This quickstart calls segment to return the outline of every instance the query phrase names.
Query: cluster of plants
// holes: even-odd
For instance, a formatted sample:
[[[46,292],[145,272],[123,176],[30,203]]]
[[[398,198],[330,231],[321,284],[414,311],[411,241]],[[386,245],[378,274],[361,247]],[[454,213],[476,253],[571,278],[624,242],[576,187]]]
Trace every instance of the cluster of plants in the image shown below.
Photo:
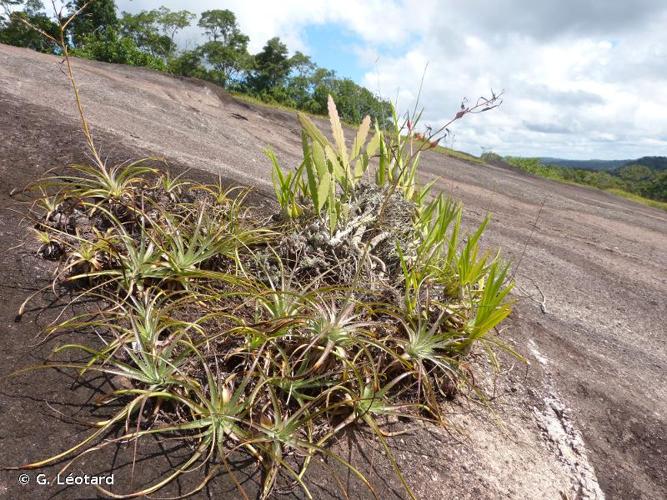
[[[7,7],[0,15],[0,43],[12,44],[50,53],[61,53],[60,45],[51,43],[30,25],[57,39],[59,27],[70,14],[79,13],[68,25],[64,38],[72,55],[107,62],[143,66],[177,75],[200,78],[214,82],[232,91],[253,96],[267,102],[277,103],[316,114],[326,114],[328,94],[335,98],[342,118],[349,123],[359,123],[366,114],[378,119],[389,117],[389,103],[378,98],[370,91],[346,78],[339,78],[334,71],[319,67],[306,55],[300,52],[290,56],[286,45],[277,37],[270,39],[258,54],[248,53],[249,37],[241,32],[233,11],[217,9],[202,12],[196,24],[206,39],[201,45],[181,51],[174,40],[178,32],[192,25],[198,16],[186,10],[172,11],[164,7],[134,13],[122,12],[119,17],[114,0],[74,0],[65,3],[65,10],[52,17],[46,14],[41,0],[0,0],[0,5]]]
[[[103,374],[117,387],[99,400],[106,414],[83,441],[57,455],[22,467],[39,467],[69,459],[68,464],[98,449],[123,443],[135,446],[148,438],[182,440],[189,448],[190,456],[159,481],[131,494],[149,494],[207,462],[211,471],[193,493],[219,472],[227,471],[241,490],[228,461],[240,452],[259,465],[263,475],[261,497],[269,496],[277,483],[299,485],[310,498],[306,475],[314,457],[323,456],[345,466],[372,490],[369,479],[329,447],[343,430],[355,424],[367,425],[379,439],[408,494],[412,496],[386,441],[385,418],[393,416],[445,424],[441,404],[471,383],[470,353],[483,352],[495,361],[494,347],[505,348],[495,328],[510,313],[508,269],[498,256],[481,250],[480,243],[488,218],[474,231],[463,234],[461,205],[418,184],[417,173],[423,142],[393,113],[393,128],[383,129],[364,118],[349,147],[334,101],[328,101],[332,141],[303,114],[298,115],[302,126],[303,163],[285,171],[271,152],[273,178],[280,210],[274,214],[260,212],[244,203],[247,191],[191,182],[180,176],[173,177],[143,162],[108,167],[97,155],[84,119],[84,129],[96,161],[41,179],[31,189],[35,196],[30,213],[41,256],[58,262],[52,289],[70,303],[45,331],[46,336],[76,332],[91,340],[57,347],[50,362],[30,369],[75,369],[80,377]],[[61,356],[76,353],[77,363]]]
[[[486,159],[501,159],[520,169],[533,174],[552,179],[586,185],[618,193],[630,194],[661,202],[667,202],[667,170],[660,164],[653,168],[647,165],[631,163],[610,171],[593,170],[548,164],[538,158],[528,158],[508,156],[501,158],[492,152],[488,152],[481,158]]]

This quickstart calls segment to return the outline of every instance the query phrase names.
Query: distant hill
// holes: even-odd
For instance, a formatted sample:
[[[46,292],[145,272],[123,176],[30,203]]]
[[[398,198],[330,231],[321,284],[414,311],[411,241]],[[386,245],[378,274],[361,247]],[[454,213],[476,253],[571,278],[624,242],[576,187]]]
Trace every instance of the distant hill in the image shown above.
[[[647,156],[638,159],[618,160],[572,160],[557,158],[545,157],[539,158],[542,163],[548,165],[554,165],[571,168],[590,170],[614,171],[624,166],[628,165],[637,164],[644,165],[654,170],[663,170],[667,169],[667,157],[661,156]]]
[[[647,203],[651,201],[656,202],[652,205],[667,211],[667,157],[644,157],[634,160],[626,160],[606,161],[598,160],[582,161],[564,160],[552,158],[527,158],[507,156],[501,159],[513,166],[530,173],[553,179],[592,186],[602,189],[621,193],[625,195],[644,198]],[[497,155],[488,152],[482,157],[487,162],[500,159]]]
[[[630,162],[632,164],[637,164],[646,166],[654,170],[667,170],[667,157],[661,156],[646,156]]]

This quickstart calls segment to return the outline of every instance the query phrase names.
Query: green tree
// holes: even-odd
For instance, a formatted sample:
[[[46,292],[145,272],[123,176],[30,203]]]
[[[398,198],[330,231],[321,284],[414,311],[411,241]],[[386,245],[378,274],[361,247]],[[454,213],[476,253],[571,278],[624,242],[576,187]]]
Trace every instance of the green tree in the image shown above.
[[[659,172],[644,164],[633,164],[624,166],[618,170],[618,175],[626,184],[626,190],[643,196],[661,201],[664,201],[665,196],[664,189],[664,172]]]
[[[105,62],[147,67],[162,71],[167,69],[163,59],[159,58],[141,50],[130,37],[122,36],[116,29],[108,28],[102,32],[92,33],[80,39],[80,46],[72,49],[71,53],[76,56]]]
[[[82,45],[84,38],[91,40],[90,35],[100,34],[109,29],[117,29],[119,22],[116,13],[116,6],[114,0],[94,0],[87,5],[73,20],[70,25],[70,30],[73,44],[76,46]],[[73,0],[68,3],[70,13],[76,12],[86,4],[87,0]]]
[[[605,189],[618,188],[623,186],[616,177],[607,172],[603,171],[590,172],[588,184],[592,185],[600,189]]]
[[[310,56],[308,56],[299,51],[297,51],[290,59],[290,68],[295,76],[299,78],[310,79],[317,68],[317,65],[311,60]]]
[[[261,52],[255,55],[253,59],[253,68],[248,79],[248,85],[255,93],[260,94],[264,93],[271,94],[276,94],[275,90],[283,86],[290,72],[291,64],[287,47],[277,36],[267,41]]]
[[[241,33],[236,20],[234,13],[227,9],[223,10],[217,9],[202,12],[198,24],[199,27],[203,28],[205,33],[209,38],[209,40],[216,41],[220,38],[224,43],[229,43],[232,38]]]
[[[181,30],[189,26],[196,17],[196,15],[188,10],[173,11],[163,6],[157,10],[158,15],[157,22],[161,27],[164,34],[169,37],[173,44],[176,33]]]
[[[202,57],[200,49],[195,49],[197,50],[185,51],[170,59],[168,65],[168,71],[173,74],[181,76],[194,77],[204,79],[208,77],[207,71],[202,64]]]
[[[327,103],[328,95],[333,95],[334,91],[334,86],[336,79],[335,71],[323,68],[317,68],[311,77],[313,89],[312,92],[312,97],[307,111],[317,114],[327,114]]]
[[[13,1],[2,0],[3,13],[0,17],[0,43],[29,48],[41,52],[53,52],[53,45],[41,34],[29,26],[26,22],[52,36],[57,38],[59,31],[59,26],[43,11],[44,7],[40,0],[28,0],[25,4],[23,10],[10,10],[10,7],[15,7],[21,4],[21,1]]]
[[[247,45],[248,39],[245,35],[241,35],[233,40],[231,44],[226,44],[222,41],[217,41],[213,40],[206,43],[199,48],[206,64],[212,67],[211,75],[212,79],[224,87],[228,87],[232,82],[236,81],[239,77],[249,66],[249,56],[247,50]]]
[[[644,181],[649,181],[653,178],[654,174],[653,170],[647,166],[635,164],[621,167],[618,172],[619,177],[627,181],[631,182],[636,183]]]
[[[391,108],[389,103],[380,100],[367,89],[357,84],[350,79],[345,78],[335,80],[333,84],[332,95],[338,106],[340,115],[347,121],[353,123],[358,123],[362,120],[364,116],[369,115],[379,123],[383,123],[389,120],[391,116]]]
[[[212,79],[221,85],[227,87],[232,82],[237,81],[243,72],[249,68],[250,58],[247,49],[249,38],[241,32],[237,24],[235,15],[230,10],[210,10],[202,13],[198,25],[204,29],[210,40],[198,49],[204,60],[204,64],[212,68],[210,75]]]
[[[659,172],[656,172],[654,177],[652,181],[646,187],[642,195],[659,201],[667,202],[667,170],[663,170]]]
[[[289,100],[289,104],[300,109],[307,109],[311,104],[313,91],[314,87],[313,82],[313,77],[318,66],[308,56],[298,51],[290,58],[290,63],[291,73],[287,81],[287,95]]]
[[[175,50],[175,44],[169,36],[161,33],[159,24],[160,12],[156,10],[150,11],[142,11],[136,14],[132,14],[124,11],[120,20],[120,32],[122,36],[131,38],[137,47],[155,57],[165,58],[171,55]]]

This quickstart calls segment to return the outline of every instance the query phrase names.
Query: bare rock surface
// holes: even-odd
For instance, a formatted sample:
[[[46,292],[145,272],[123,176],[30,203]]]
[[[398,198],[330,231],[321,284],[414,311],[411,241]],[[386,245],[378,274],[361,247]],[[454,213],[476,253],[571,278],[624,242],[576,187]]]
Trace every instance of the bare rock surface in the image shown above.
[[[422,425],[389,441],[408,482],[420,498],[667,498],[667,356],[665,319],[667,315],[667,214],[602,192],[529,176],[503,165],[474,165],[431,152],[422,158],[424,180],[438,177],[437,187],[464,202],[468,228],[492,211],[493,219],[484,239],[489,248],[502,247],[505,256],[512,259],[517,282],[515,310],[502,335],[530,362],[529,366],[505,357],[502,372],[494,379],[480,361],[477,368],[492,398],[487,407],[461,400],[448,407],[450,426],[446,431]],[[193,176],[215,176],[251,186],[270,197],[270,166],[262,151],[271,146],[285,167],[300,162],[299,126],[293,113],[242,103],[212,85],[136,68],[77,60],[73,61],[87,115],[102,153],[114,162],[152,155],[166,158],[176,169],[191,168]],[[73,98],[58,58],[0,44],[0,172],[2,176],[0,224],[1,316],[0,377],[45,358],[53,345],[39,345],[35,337],[44,320],[38,315],[15,324],[14,317],[22,299],[47,281],[50,270],[29,245],[17,248],[27,232],[16,212],[24,208],[9,194],[51,168],[86,159]],[[86,431],[79,421],[61,418],[60,412],[71,416],[90,401],[91,386],[67,392],[68,379],[63,373],[0,380],[0,466],[15,465],[56,453]],[[381,498],[405,497],[380,444],[360,431],[335,445],[373,479],[372,484]],[[95,490],[34,486],[19,486],[16,471],[0,471],[0,498],[91,498]],[[341,498],[340,482],[332,479],[331,466],[314,467],[311,485],[319,498]],[[129,477],[115,456],[82,460],[78,469],[113,467],[122,479]],[[343,483],[351,498],[373,497],[349,477]],[[221,479],[209,488],[209,496],[224,497],[230,485]],[[160,471],[159,458],[146,459],[141,469]]]

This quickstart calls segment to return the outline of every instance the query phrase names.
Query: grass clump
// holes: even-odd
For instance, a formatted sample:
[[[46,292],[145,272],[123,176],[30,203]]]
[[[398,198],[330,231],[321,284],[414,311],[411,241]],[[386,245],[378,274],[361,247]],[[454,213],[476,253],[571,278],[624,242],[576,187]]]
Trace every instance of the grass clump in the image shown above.
[[[84,358],[78,362],[53,361],[37,368],[62,368],[107,375],[120,387],[103,397],[109,414],[77,445],[57,455],[23,467],[33,468],[81,456],[91,450],[152,437],[184,440],[190,447],[190,455],[165,478],[126,495],[151,494],[206,461],[211,467],[206,481],[225,469],[234,477],[229,463],[233,454],[243,453],[259,465],[263,474],[261,497],[269,497],[278,481],[294,483],[311,498],[305,475],[314,456],[323,455],[344,465],[373,491],[368,479],[328,447],[345,428],[360,422],[370,427],[389,453],[381,420],[390,415],[445,424],[441,404],[468,383],[462,364],[478,345],[494,360],[493,347],[501,344],[495,329],[510,312],[508,268],[497,255],[483,252],[479,246],[488,218],[473,232],[464,235],[461,205],[418,184],[417,174],[422,144],[394,113],[393,129],[382,130],[364,118],[349,148],[332,99],[328,100],[332,141],[304,115],[298,116],[302,126],[303,162],[294,170],[284,171],[272,153],[273,177],[280,211],[270,217],[245,206],[246,190],[226,190],[219,186],[193,183],[156,170],[143,161],[117,167],[75,166],[66,174],[50,176],[34,186],[38,197],[31,211],[42,257],[58,261],[53,290],[71,290],[73,302],[94,297],[98,307],[53,322],[45,333],[90,332],[90,343],[61,345],[55,352],[73,351]],[[409,495],[413,496],[398,467],[394,467]]]

